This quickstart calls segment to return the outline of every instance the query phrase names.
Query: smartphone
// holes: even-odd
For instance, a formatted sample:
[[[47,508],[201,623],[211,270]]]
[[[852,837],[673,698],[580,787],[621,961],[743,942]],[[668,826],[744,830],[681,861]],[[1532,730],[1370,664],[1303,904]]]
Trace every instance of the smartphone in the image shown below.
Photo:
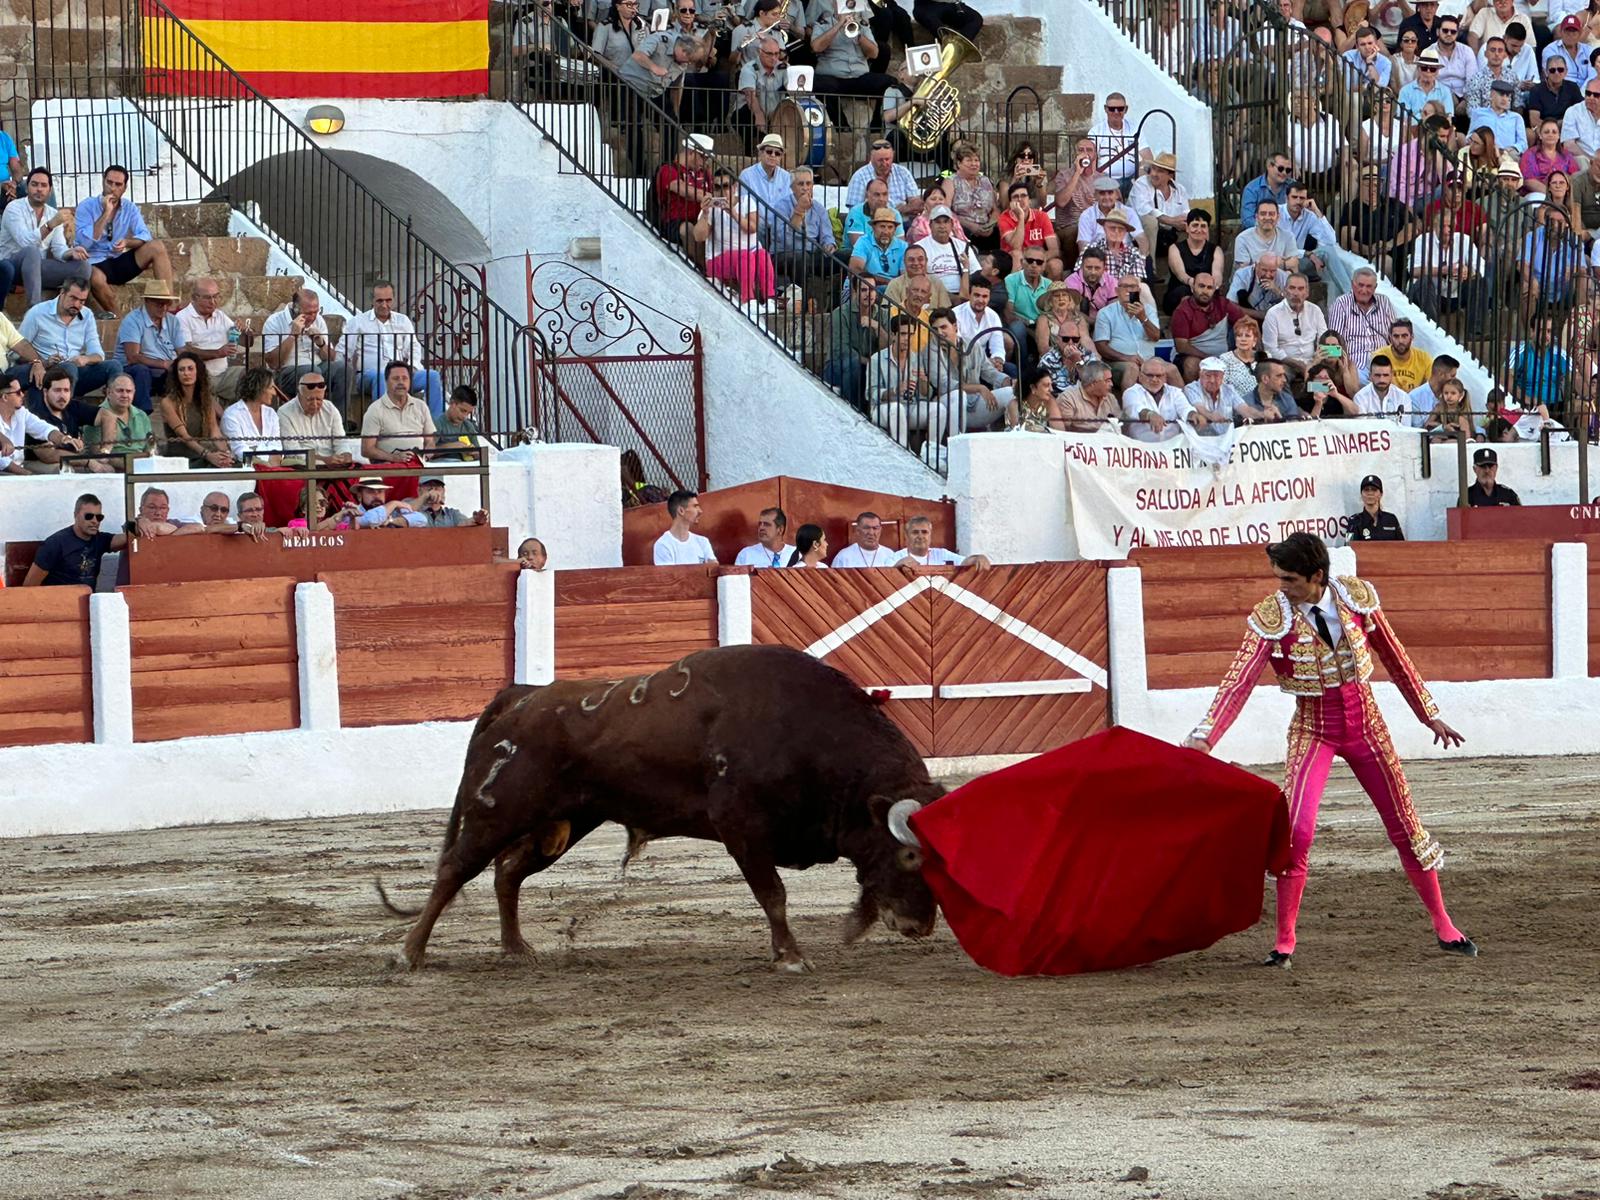
[[[1326,356],[1332,358],[1341,358],[1343,354],[1343,347],[1336,345],[1330,345],[1323,348]]]
[[[1331,390],[1332,385],[1329,381],[1322,380],[1311,381],[1308,385],[1308,391],[1314,394],[1323,395],[1328,394]]]

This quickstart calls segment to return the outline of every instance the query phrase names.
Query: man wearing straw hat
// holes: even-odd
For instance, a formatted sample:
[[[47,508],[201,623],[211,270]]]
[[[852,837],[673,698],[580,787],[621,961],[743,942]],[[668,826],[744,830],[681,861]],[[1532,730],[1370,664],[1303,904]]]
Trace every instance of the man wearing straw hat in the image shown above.
[[[145,285],[143,302],[123,319],[118,330],[115,363],[132,378],[135,386],[135,406],[148,415],[152,410],[152,393],[165,388],[167,370],[187,340],[181,325],[173,310],[179,298],[171,284],[157,278]]]
[[[1149,162],[1148,171],[1133,184],[1127,202],[1141,222],[1147,246],[1151,247],[1157,272],[1164,275],[1166,249],[1184,236],[1187,215],[1192,207],[1188,194],[1177,181],[1178,162],[1172,152],[1162,152]]]

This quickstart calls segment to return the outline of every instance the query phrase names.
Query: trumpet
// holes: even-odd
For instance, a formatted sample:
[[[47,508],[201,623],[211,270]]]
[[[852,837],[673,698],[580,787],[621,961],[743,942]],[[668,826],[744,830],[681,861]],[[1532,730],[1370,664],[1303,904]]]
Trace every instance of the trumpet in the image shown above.
[[[853,14],[842,24],[842,31],[845,37],[851,39],[855,39],[859,37],[861,25],[859,20]]]

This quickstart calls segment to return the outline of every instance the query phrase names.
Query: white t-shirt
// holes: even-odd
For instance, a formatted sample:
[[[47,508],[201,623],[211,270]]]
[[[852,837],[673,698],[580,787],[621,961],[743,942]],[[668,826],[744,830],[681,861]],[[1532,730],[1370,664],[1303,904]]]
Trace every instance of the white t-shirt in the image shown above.
[[[902,552],[880,545],[870,552],[863,552],[859,545],[852,543],[838,552],[831,565],[836,568],[887,567],[897,562]]]
[[[707,538],[702,535],[690,533],[685,541],[677,539],[669,528],[654,543],[653,558],[654,565],[689,565],[718,562]]]
[[[777,562],[773,561],[774,553],[757,543],[742,549],[736,557],[734,565],[766,568],[776,566],[786,566],[794,550],[793,545],[785,544],[776,552]]]
[[[976,255],[969,242],[952,238],[949,242],[940,243],[930,235],[914,243],[925,251],[928,258],[928,274],[938,279],[953,296],[960,292],[960,273],[963,265],[969,278],[979,272],[980,266]]]
[[[710,229],[706,253],[709,260],[731,251],[753,251],[759,247],[758,233],[745,231],[735,218],[734,211],[726,208],[712,208],[709,212]],[[740,218],[747,218],[755,212],[754,207],[741,199],[737,204],[737,213]]]
[[[959,566],[963,560],[962,556],[941,547],[932,546],[926,556],[919,557],[905,550],[900,551],[895,559],[896,563],[909,559],[923,566]]]
[[[323,359],[313,340],[313,334],[326,339],[328,332],[325,319],[320,310],[314,323],[307,326],[297,339],[291,334],[292,322],[289,307],[285,306],[269,315],[262,324],[261,351],[263,355],[274,353],[286,339],[294,343],[279,367],[322,365]]]
[[[809,563],[802,560],[792,564],[796,568],[805,568],[809,567],[819,569],[828,569],[828,564],[824,562]]]
[[[257,427],[245,401],[239,400],[224,409],[220,423],[220,432],[228,440],[231,451],[236,458],[242,459],[245,453],[268,454],[281,452],[280,425],[277,410],[269,405],[263,405],[261,411],[261,426]]]
[[[989,358],[1005,358],[1005,352],[1001,319],[992,306],[986,308],[980,318],[974,311],[970,302],[964,302],[955,308],[959,335],[964,345],[972,346],[976,340],[980,353]],[[980,341],[979,334],[984,334]]]
[[[228,331],[233,328],[234,322],[220,307],[214,310],[210,318],[201,317],[191,303],[178,311],[176,315],[186,343],[204,350],[215,350],[228,346]],[[231,364],[228,358],[204,359],[205,369],[212,378],[222,375]]]

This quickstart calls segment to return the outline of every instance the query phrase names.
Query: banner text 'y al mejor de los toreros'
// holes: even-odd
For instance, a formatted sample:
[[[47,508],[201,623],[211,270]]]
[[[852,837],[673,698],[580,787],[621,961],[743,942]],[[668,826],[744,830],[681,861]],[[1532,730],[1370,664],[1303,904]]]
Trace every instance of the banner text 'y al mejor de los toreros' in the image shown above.
[[[1395,467],[1399,428],[1381,419],[1297,423],[1240,429],[1225,463],[1212,466],[1191,445],[1214,440],[1194,438],[1148,443],[1113,435],[1065,435],[1070,511],[1081,557],[1123,559],[1134,548],[1172,546],[1218,546],[1267,543],[1300,529],[1334,541],[1347,535],[1349,516],[1360,509],[1360,479]],[[1402,480],[1390,480],[1385,505],[1404,520]]]
[[[316,97],[412,99],[485,95],[488,82],[488,0],[322,0],[302,4],[291,0],[166,0],[165,6],[142,4],[142,51],[148,90],[171,95],[215,95],[222,86],[216,61],[197,51],[193,42],[172,25],[174,16],[225,64],[268,98]]]

